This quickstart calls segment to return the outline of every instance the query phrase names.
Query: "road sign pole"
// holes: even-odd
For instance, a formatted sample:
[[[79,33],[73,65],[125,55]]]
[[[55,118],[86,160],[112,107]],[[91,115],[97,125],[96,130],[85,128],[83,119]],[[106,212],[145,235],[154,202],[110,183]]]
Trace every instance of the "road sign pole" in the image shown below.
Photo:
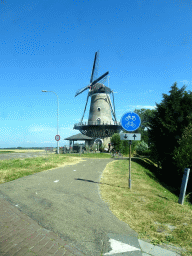
[[[132,142],[133,141],[129,140],[129,189],[131,189],[131,146]]]
[[[139,115],[133,112],[126,112],[122,117],[120,123],[124,130],[132,132],[138,129],[141,123],[141,119],[140,119]],[[137,135],[139,135],[139,139],[136,134],[132,135],[132,136],[129,134],[123,134],[123,136],[121,138],[125,140],[129,140],[129,189],[131,189],[131,142],[133,139],[134,136],[134,140],[140,140],[140,134]]]

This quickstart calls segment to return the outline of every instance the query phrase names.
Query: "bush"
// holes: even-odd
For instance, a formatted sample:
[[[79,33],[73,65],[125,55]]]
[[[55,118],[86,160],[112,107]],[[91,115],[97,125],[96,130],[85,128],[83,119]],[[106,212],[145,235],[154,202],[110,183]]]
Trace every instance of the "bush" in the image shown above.
[[[114,133],[111,139],[111,143],[115,150],[118,151],[122,151],[122,142],[120,138],[120,135],[118,133]]]
[[[122,154],[123,154],[127,155],[129,152],[129,145],[128,141],[124,140],[123,142],[122,140]]]
[[[89,152],[90,151],[90,147],[87,145],[84,147],[86,148],[86,152]]]
[[[116,133],[114,133],[111,139],[111,143],[113,147],[117,152],[119,151],[124,155],[128,155],[129,153],[129,141],[125,140],[121,140],[120,138],[120,134]],[[131,155],[135,154],[135,149],[136,145],[140,142],[138,141],[132,141],[131,148]]]
[[[95,145],[94,143],[91,147],[91,151],[96,151],[97,147],[96,143]]]
[[[135,149],[138,154],[143,154],[144,151],[148,150],[148,145],[143,141],[142,141],[134,147],[136,148]]]
[[[142,152],[142,155],[145,156],[150,156],[151,152],[150,150],[146,150]]]

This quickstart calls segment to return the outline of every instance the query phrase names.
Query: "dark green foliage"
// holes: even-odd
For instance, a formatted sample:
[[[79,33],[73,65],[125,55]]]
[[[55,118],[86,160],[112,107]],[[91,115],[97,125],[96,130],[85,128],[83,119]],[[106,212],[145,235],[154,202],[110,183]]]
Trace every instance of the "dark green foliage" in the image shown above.
[[[148,149],[148,147],[147,143],[145,143],[142,139],[136,146],[135,148],[137,153],[139,154],[143,154],[141,153]]]
[[[153,117],[156,110],[144,109],[139,110],[135,109],[133,112],[137,113],[140,117],[141,121],[141,124],[139,128],[135,131],[133,132],[138,133],[142,134],[141,135],[141,140],[145,142],[148,146],[150,145],[149,134],[148,136],[149,121],[151,117]]]
[[[135,109],[133,112],[137,113],[140,117],[141,121],[141,123],[140,127],[136,130],[135,129],[134,133],[140,133],[141,135],[141,140],[145,142],[149,147],[150,145],[150,139],[148,134],[148,130],[150,117],[154,116],[155,110],[145,109],[139,109],[141,110]],[[132,141],[131,150],[132,153],[136,151],[135,150],[136,145],[140,143],[142,141]],[[123,133],[128,133],[130,132],[126,132],[128,131],[123,130]],[[127,153],[127,149],[125,149],[126,151]]]
[[[129,152],[129,145],[128,141],[124,140],[122,142],[122,154],[123,154],[127,155]]]
[[[114,133],[111,139],[111,143],[115,150],[120,151],[122,151],[122,143],[120,139],[120,135],[118,133]]]
[[[142,154],[144,156],[150,156],[150,153],[151,151],[147,149],[148,150],[143,151]]]
[[[127,141],[122,140],[121,142],[120,135],[121,134],[116,133],[112,135],[111,142],[114,148],[117,152],[119,151],[123,154],[129,154],[129,142]],[[131,153],[132,155],[135,150],[135,146],[140,142],[136,141],[132,141],[131,148]]]
[[[178,178],[178,183],[180,183],[179,185],[181,185],[181,183],[184,171],[185,168],[190,168],[190,172],[189,177],[187,188],[187,194],[192,191],[192,173],[191,175],[192,169],[192,127],[192,123],[190,123],[188,127],[186,127],[180,140],[179,141],[179,146],[176,148],[175,149],[173,153],[173,162],[176,167],[176,170]]]
[[[156,104],[157,108],[149,119],[149,128],[150,128],[148,132],[151,144],[150,149],[152,149],[156,162],[159,162],[162,167],[162,175],[169,181],[175,184],[181,184],[181,179],[183,172],[181,166],[178,161],[174,160],[175,154],[179,152],[175,150],[179,147],[179,142],[186,127],[188,127],[192,117],[191,111],[192,107],[192,92],[188,91],[188,93],[184,91],[186,87],[184,86],[180,89],[177,88],[177,83],[174,83],[170,91],[170,95],[163,94],[163,100],[160,104]],[[184,151],[180,147],[180,153]],[[184,160],[186,155],[183,153]]]
[[[192,146],[191,148],[192,142],[192,124],[190,123],[188,127],[185,128],[183,133],[181,139],[179,139],[179,146],[176,148],[175,149],[173,155],[173,159],[177,165],[180,169],[189,168],[192,166]]]
[[[160,158],[156,148],[154,144],[152,143],[151,143],[150,147],[149,151],[150,149],[150,158],[154,163],[158,163]]]
[[[101,152],[105,152],[104,146],[103,145],[99,145],[99,151]]]

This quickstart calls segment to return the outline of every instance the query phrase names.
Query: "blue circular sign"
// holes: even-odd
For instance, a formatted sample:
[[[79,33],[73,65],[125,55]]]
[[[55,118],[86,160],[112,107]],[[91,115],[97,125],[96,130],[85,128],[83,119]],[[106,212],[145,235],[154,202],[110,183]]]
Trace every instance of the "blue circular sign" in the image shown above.
[[[138,129],[141,123],[141,119],[140,119],[139,115],[133,112],[128,112],[126,113],[122,116],[122,117],[120,122],[122,127],[127,131],[134,131]]]

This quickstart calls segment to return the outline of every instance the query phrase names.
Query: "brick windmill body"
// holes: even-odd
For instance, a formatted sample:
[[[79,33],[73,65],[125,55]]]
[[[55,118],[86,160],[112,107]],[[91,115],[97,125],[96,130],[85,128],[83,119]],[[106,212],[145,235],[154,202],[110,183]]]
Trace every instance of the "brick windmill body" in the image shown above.
[[[85,106],[84,112],[80,122],[77,124],[75,124],[73,129],[77,129],[83,134],[93,138],[93,140],[89,142],[89,145],[93,145],[95,143],[102,145],[107,147],[108,143],[110,143],[110,137],[115,133],[120,132],[122,128],[119,122],[117,122],[115,113],[114,96],[113,91],[108,87],[104,85],[105,82],[109,73],[108,71],[97,79],[98,67],[98,55],[100,53],[96,51],[93,65],[91,77],[89,85],[77,91],[75,97],[84,91],[89,89]],[[88,122],[83,122],[83,118],[85,113],[89,97],[91,97],[91,100],[89,113]],[[112,105],[110,97],[111,93],[113,97],[113,107]]]

